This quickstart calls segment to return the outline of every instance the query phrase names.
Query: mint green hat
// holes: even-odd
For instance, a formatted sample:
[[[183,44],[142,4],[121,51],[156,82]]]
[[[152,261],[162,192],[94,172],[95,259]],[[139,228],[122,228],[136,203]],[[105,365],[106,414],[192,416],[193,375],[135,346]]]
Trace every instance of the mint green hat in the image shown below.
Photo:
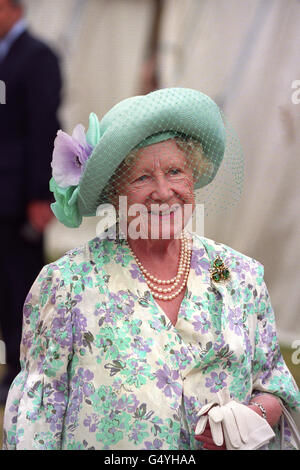
[[[90,114],[88,131],[84,137],[82,128],[75,129],[72,138],[61,132],[57,137],[52,165],[53,171],[50,187],[54,194],[56,201],[52,206],[53,212],[62,223],[69,227],[79,227],[83,216],[94,216],[100,203],[105,202],[101,195],[121,163],[132,150],[177,137],[193,140],[200,143],[204,154],[211,164],[209,172],[203,172],[195,182],[195,189],[208,185],[215,177],[223,158],[226,145],[225,125],[219,109],[215,102],[206,95],[196,90],[183,88],[167,88],[155,91],[146,95],[131,97],[120,102],[104,115],[100,122],[94,113]],[[68,165],[60,163],[63,158],[68,159]]]

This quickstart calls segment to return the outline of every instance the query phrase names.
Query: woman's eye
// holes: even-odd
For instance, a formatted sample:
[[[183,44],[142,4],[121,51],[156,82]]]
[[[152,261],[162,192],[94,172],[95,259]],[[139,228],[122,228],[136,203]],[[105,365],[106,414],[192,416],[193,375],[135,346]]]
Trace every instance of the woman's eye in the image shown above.
[[[140,177],[136,178],[134,182],[142,182],[146,180],[149,176],[147,175],[141,175]]]
[[[168,172],[168,174],[173,175],[177,175],[181,173],[181,170],[177,168],[171,168]]]

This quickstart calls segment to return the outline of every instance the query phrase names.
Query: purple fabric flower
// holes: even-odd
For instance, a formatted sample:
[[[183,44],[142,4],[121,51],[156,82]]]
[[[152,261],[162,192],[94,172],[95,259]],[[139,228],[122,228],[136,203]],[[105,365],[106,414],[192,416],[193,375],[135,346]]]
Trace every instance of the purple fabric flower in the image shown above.
[[[85,381],[91,381],[94,377],[94,373],[87,369],[83,369],[81,366],[78,370],[78,376],[84,380]]]
[[[65,393],[62,391],[58,392],[57,391],[54,395],[54,398],[55,402],[61,402],[65,403],[66,399],[65,401]]]
[[[156,438],[156,439],[153,440],[153,442],[147,441],[145,441],[145,446],[146,450],[158,450],[162,447],[163,443],[162,440]]]
[[[65,188],[69,186],[76,186],[79,182],[81,176],[86,162],[92,152],[93,148],[86,140],[85,129],[81,124],[78,124],[73,131],[72,137],[60,130],[57,134],[54,144],[53,158],[51,164],[53,171],[53,178],[60,187]]]
[[[192,253],[191,262],[191,267],[195,272],[197,276],[203,275],[202,274],[202,269],[205,273],[206,271],[208,272],[210,267],[210,263],[208,262],[206,258],[206,254],[204,249],[193,249]]]
[[[145,352],[143,353],[151,352],[151,349],[148,344],[146,339],[145,342],[141,336],[135,336],[134,340],[131,344],[131,346],[139,352]]]
[[[215,393],[222,389],[222,388],[226,387],[226,383],[225,380],[227,376],[228,375],[224,372],[219,373],[213,372],[210,374],[210,378],[206,378],[206,382],[205,387],[210,387],[210,391],[211,393]]]
[[[163,369],[159,369],[155,374],[158,380],[157,384],[156,384],[159,389],[163,389],[163,392],[167,397],[171,398],[174,392],[178,396],[180,396],[182,391],[180,384],[175,381],[179,378],[179,374],[177,370],[171,371],[169,367],[164,363]]]
[[[138,281],[142,283],[146,283],[145,279],[139,269],[137,265],[133,263],[132,264],[132,269],[130,269],[130,273],[132,278],[134,279],[138,279]]]
[[[184,370],[192,361],[192,356],[191,356],[189,351],[188,348],[184,347],[181,347],[179,351],[174,350],[174,355],[177,361],[177,362],[179,369]]]
[[[241,336],[243,333],[243,327],[244,329],[243,320],[243,315],[241,310],[238,306],[235,310],[232,310],[229,306],[229,308],[230,314],[229,312],[228,318],[229,328],[234,331],[235,335]]]
[[[276,342],[276,334],[272,326],[271,324],[267,325],[266,326],[261,332],[261,342],[267,345],[271,345],[274,339],[274,345]]]
[[[203,313],[202,316],[196,315],[195,316],[195,321],[192,323],[195,331],[201,331],[202,334],[205,334],[209,329],[211,325],[211,324],[207,317],[205,313]]]
[[[134,413],[137,408],[139,404],[139,402],[134,394],[130,394],[129,396],[125,395],[121,395],[123,396],[118,400],[116,409],[119,410],[125,410],[129,413]]]
[[[83,424],[84,426],[89,428],[89,432],[91,432],[92,433],[97,431],[98,425],[100,421],[99,417],[95,414],[92,414],[92,416],[88,416],[84,419]]]

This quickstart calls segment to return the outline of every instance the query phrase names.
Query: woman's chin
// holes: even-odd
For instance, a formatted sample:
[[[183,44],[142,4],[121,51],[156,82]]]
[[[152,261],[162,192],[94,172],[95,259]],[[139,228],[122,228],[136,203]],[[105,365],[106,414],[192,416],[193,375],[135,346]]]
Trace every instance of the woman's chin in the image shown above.
[[[154,239],[170,239],[179,238],[183,228],[182,222],[181,224],[176,224],[173,219],[173,217],[167,217],[163,216],[158,219],[160,219],[158,223],[153,223],[150,225],[148,230],[149,238]]]
[[[149,217],[148,219],[142,220],[141,219],[139,224],[133,223],[134,224],[129,223],[128,226],[128,231],[127,231],[129,238],[138,238],[155,240],[156,239],[170,239],[179,238],[183,228],[182,222],[178,224],[174,220],[173,216],[168,215],[168,216]]]

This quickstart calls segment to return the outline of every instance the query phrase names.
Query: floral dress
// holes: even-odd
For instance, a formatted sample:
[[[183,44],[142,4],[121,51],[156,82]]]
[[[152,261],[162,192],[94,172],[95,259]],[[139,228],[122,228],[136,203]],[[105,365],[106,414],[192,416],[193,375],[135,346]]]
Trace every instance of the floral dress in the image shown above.
[[[253,395],[265,392],[275,394],[289,410],[300,409],[300,397],[295,382],[283,361],[277,341],[273,311],[263,277],[263,266],[256,261],[222,244],[194,235],[190,272],[184,297],[174,327],[152,296],[141,273],[124,241],[96,238],[43,268],[25,301],[23,332],[21,347],[21,371],[12,384],[6,406],[4,424],[4,449],[107,449],[111,450],[152,449],[170,450],[201,449],[202,444],[195,439],[194,434],[198,412],[203,404],[214,400],[218,391],[227,387],[233,400],[247,404]],[[294,448],[288,425],[276,425],[275,436],[265,449],[280,448],[280,435],[284,437],[284,448]],[[228,268],[231,276],[219,283],[211,278],[211,268],[218,255]]]

